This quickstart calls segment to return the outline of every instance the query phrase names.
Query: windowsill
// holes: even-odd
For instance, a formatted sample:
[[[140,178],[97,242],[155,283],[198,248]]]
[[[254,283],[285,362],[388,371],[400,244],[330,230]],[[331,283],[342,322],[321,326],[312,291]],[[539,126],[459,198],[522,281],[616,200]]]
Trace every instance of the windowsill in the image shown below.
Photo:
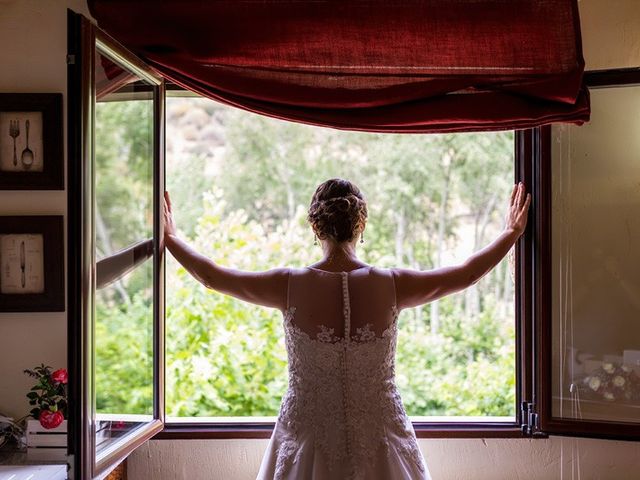
[[[271,435],[276,417],[267,416],[263,417],[167,417],[164,430],[156,435],[153,439],[268,439]],[[525,437],[513,417],[486,417],[410,417],[418,438],[521,438]]]
[[[165,420],[166,424],[205,424],[209,425],[214,424],[228,424],[232,423],[241,425],[246,424],[264,423],[273,425],[276,420],[276,416],[241,416],[179,417],[167,416]],[[498,423],[509,424],[515,423],[515,417],[511,416],[408,416],[413,423],[448,423],[459,424],[463,423],[492,424]]]

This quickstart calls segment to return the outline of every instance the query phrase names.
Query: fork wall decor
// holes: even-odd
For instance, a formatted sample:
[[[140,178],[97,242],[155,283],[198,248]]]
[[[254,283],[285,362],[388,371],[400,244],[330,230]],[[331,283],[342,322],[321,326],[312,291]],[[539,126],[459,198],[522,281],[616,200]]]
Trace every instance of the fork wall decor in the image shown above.
[[[62,93],[0,93],[0,190],[64,190],[63,138],[62,113]]]

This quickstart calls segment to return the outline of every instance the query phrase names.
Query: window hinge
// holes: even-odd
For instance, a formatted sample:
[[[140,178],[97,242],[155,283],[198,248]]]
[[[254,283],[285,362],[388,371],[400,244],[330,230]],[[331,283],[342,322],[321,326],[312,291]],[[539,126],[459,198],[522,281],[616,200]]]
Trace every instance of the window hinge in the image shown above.
[[[523,434],[528,436],[532,436],[539,431],[539,417],[535,409],[535,404],[530,402],[523,401],[521,405],[521,420],[522,418],[521,429]]]
[[[70,54],[66,56],[66,58],[67,64],[72,65],[73,65],[76,63],[76,59],[75,55]]]
[[[74,471],[74,469],[75,459],[73,454],[70,454],[66,456],[67,466],[67,479],[70,480],[75,480]]]

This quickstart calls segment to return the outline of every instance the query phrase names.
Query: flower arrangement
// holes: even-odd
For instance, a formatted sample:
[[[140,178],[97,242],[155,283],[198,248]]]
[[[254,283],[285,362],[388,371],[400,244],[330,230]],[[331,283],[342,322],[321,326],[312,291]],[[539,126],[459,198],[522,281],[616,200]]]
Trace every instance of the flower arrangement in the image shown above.
[[[68,374],[66,369],[60,369],[52,371],[51,367],[42,364],[32,369],[27,369],[23,372],[36,379],[36,383],[30,390],[27,396],[30,405],[35,407],[31,409],[30,414],[33,418],[37,419],[44,428],[49,429],[55,428],[59,426],[67,416],[67,397],[66,386],[68,382]]]
[[[624,402],[630,403],[640,401],[640,379],[629,366],[605,362],[599,368],[587,375],[582,379],[583,387],[583,391],[586,398],[600,400]]]

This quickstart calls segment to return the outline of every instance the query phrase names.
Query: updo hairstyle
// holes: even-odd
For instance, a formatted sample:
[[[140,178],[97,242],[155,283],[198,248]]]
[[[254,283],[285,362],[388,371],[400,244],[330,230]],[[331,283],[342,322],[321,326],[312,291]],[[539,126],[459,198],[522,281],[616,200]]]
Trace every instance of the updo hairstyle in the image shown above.
[[[321,239],[332,239],[339,243],[352,240],[364,230],[367,218],[367,207],[363,196],[358,187],[347,180],[335,178],[326,181],[318,186],[312,198],[308,214],[308,220],[315,234]]]

